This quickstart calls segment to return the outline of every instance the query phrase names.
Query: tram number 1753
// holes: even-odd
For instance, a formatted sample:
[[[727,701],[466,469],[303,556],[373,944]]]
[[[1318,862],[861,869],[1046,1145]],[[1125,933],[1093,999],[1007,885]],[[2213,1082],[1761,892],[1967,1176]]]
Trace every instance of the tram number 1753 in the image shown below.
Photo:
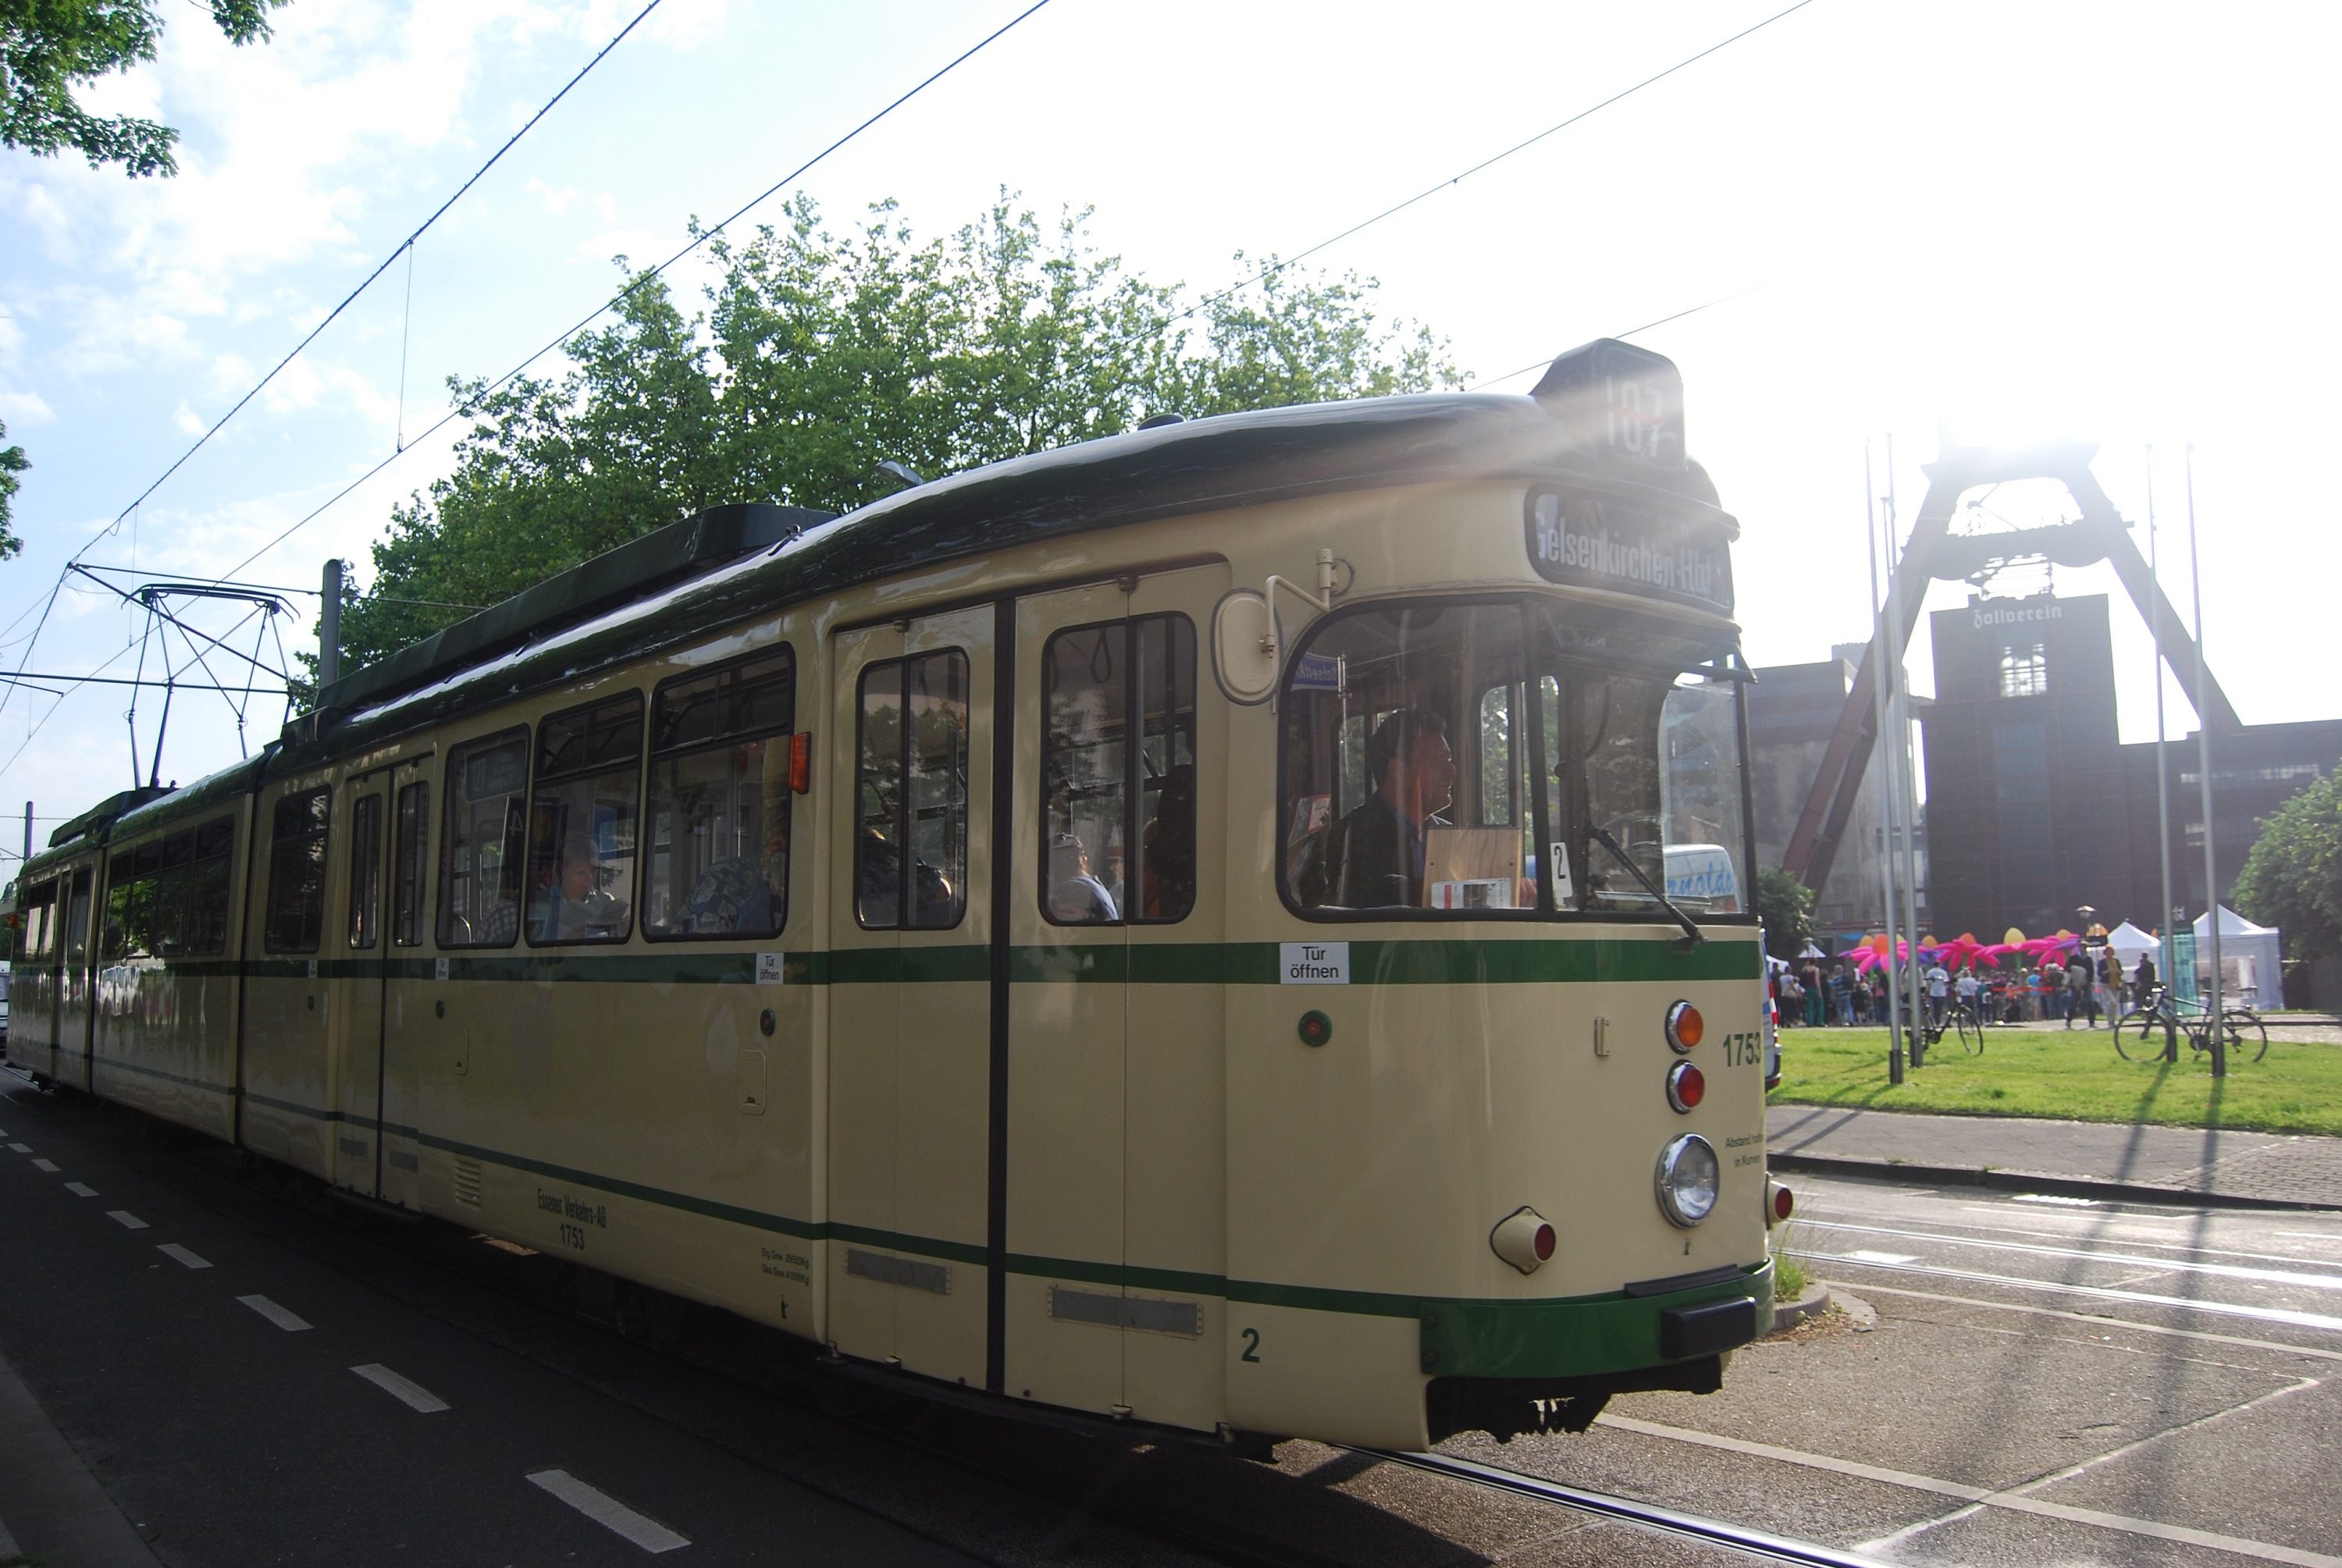
[[[1762,1066],[1764,1051],[1761,1031],[1747,1031],[1727,1034],[1722,1041],[1726,1066]]]

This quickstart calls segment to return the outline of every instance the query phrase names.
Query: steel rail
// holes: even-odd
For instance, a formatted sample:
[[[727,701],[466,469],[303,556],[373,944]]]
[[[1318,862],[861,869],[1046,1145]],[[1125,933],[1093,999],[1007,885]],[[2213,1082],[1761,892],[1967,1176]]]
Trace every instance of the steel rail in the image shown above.
[[[1361,1455],[1464,1482],[1787,1563],[1821,1568],[1889,1568],[1882,1560],[1816,1543],[1803,1541],[1625,1497],[1586,1490],[1521,1472],[1436,1453],[1356,1449]]]

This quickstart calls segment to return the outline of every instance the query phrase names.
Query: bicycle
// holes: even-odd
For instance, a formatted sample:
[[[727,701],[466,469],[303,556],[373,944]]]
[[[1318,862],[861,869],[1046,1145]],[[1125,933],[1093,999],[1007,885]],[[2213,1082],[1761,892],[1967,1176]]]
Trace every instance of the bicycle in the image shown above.
[[[1933,1010],[1923,1004],[1917,1024],[1906,1020],[1909,1032],[1923,1051],[1936,1046],[1948,1034],[1953,1035],[1966,1054],[1978,1056],[1984,1049],[1983,1020],[1969,1004],[1956,1002],[1947,1008],[1942,1018],[1934,1017]]]
[[[2187,1035],[2192,1052],[2202,1053],[2211,1050],[2217,1032],[2221,1037],[2230,1061],[2260,1062],[2265,1057],[2268,1043],[2265,1022],[2251,1009],[2240,1006],[2223,1007],[2217,1025],[2200,1004],[2193,1014],[2183,1011],[2180,1003],[2166,987],[2158,986],[2150,994],[2147,1005],[2131,1015],[2138,1021],[2138,1047],[2125,1048],[2124,1029],[2131,1021],[2126,1018],[2114,1033],[2117,1054],[2129,1062],[2161,1061],[2163,1052],[2159,1043],[2151,1050],[2141,1048],[2166,1024]]]

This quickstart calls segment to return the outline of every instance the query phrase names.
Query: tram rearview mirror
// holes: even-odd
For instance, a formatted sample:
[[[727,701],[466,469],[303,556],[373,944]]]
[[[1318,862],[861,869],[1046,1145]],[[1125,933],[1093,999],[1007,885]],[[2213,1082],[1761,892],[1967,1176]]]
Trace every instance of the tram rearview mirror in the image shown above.
[[[1214,674],[1225,695],[1239,704],[1256,705],[1273,695],[1279,670],[1275,625],[1266,595],[1251,589],[1233,589],[1221,597],[1212,615],[1212,645]]]

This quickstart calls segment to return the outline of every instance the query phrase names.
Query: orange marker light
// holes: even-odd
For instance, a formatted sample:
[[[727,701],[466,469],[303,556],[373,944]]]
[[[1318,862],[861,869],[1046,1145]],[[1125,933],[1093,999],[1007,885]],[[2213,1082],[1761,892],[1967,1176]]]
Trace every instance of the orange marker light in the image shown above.
[[[1704,1034],[1704,1018],[1698,1010],[1688,1002],[1679,1000],[1670,1006],[1666,1018],[1666,1032],[1669,1045],[1678,1052],[1688,1052],[1700,1043]]]
[[[812,737],[808,732],[798,732],[789,736],[789,758],[788,766],[789,786],[794,794],[804,794],[809,793],[811,779],[811,759]]]

